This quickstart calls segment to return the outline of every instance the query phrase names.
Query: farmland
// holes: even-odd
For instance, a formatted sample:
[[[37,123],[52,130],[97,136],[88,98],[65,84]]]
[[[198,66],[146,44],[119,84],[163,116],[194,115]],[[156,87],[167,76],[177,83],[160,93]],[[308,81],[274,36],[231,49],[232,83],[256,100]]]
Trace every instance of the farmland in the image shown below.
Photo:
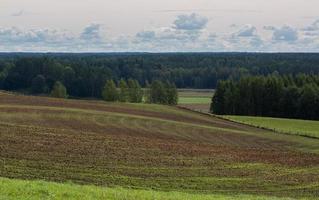
[[[12,180],[0,178],[0,195],[1,193],[0,199],[8,200],[15,199],[64,199],[75,200],[79,199],[94,200],[98,199],[119,200],[128,199],[151,200],[157,199],[158,200],[183,200],[187,199],[204,200],[230,200],[235,198],[241,200],[284,200],[288,198],[281,198],[250,195],[219,195],[197,194],[193,194],[178,192],[163,192],[148,190],[139,190],[120,188],[107,188],[92,186],[84,186],[72,184],[59,184],[50,182],[38,181],[30,181]]]
[[[212,98],[213,94],[213,90],[209,90],[191,89],[180,89],[179,92],[179,100],[178,104],[183,107],[204,112],[208,112],[209,111]]]
[[[274,131],[282,133],[298,135],[310,137],[319,138],[319,122],[317,121],[306,120],[288,119],[279,118],[259,117],[235,116],[226,116],[225,118],[238,122],[258,127],[263,128],[274,130]]]
[[[0,92],[0,177],[27,180],[39,180],[63,183],[68,182],[81,185],[96,185],[94,186],[59,185],[54,183],[25,182],[1,179],[1,185],[5,185],[6,191],[0,190],[1,193],[7,194],[16,187],[28,188],[25,184],[35,184],[34,190],[47,191],[41,187],[51,188],[53,193],[60,187],[73,188],[77,191],[96,190],[96,195],[103,195],[103,187],[111,188],[110,193],[123,188],[122,194],[134,195],[139,194],[147,199],[157,195],[163,196],[168,192],[172,195],[181,196],[171,199],[208,199],[220,196],[227,198],[237,194],[247,197],[285,197],[315,199],[319,194],[319,140],[293,135],[278,134],[274,132],[260,129],[169,106],[143,104],[115,103],[106,103],[101,101],[67,100],[17,95]]]

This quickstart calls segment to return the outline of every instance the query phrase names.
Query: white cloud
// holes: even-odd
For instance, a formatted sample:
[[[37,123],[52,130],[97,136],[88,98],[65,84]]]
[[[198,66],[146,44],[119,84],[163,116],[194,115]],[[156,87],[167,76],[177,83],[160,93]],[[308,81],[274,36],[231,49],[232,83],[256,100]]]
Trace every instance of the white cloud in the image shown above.
[[[225,46],[228,51],[260,51],[265,47],[264,42],[265,42],[262,38],[257,32],[257,28],[253,25],[247,24],[242,27],[237,31],[229,35],[225,35],[220,38],[217,39],[219,40],[223,40]]]
[[[195,45],[196,45],[201,34],[197,31],[192,31],[178,30],[174,28],[170,27],[161,27],[159,28],[154,28],[153,30],[143,31],[137,33],[135,38],[134,45],[136,45],[142,49],[152,50],[158,51],[162,50],[162,51],[166,49],[170,51],[178,51],[185,48],[191,48],[188,46]]]
[[[66,31],[51,29],[44,29],[40,28],[36,29],[23,29],[15,27],[5,28],[0,27],[0,40],[2,44],[8,44],[15,43],[19,44],[28,43],[45,43],[64,42],[69,41],[74,39],[74,36],[70,33]]]
[[[140,31],[142,32],[138,32],[136,35],[136,37],[142,40],[143,41],[151,41],[156,37],[155,32],[156,31]]]
[[[138,32],[132,35],[127,34],[113,37],[106,37],[107,32],[104,32],[101,24],[92,23],[82,29],[79,33],[75,34],[69,31],[56,29],[44,28],[40,28],[0,27],[0,51],[69,51],[73,52],[82,51],[95,51],[99,52],[104,51],[153,51],[157,52],[166,51],[264,51],[319,51],[319,30],[315,31],[315,22],[308,27],[308,31],[289,26],[278,27],[270,26],[266,26],[259,30],[255,25],[234,26],[229,30],[233,32],[221,33],[211,32],[206,29],[205,23],[200,23],[203,25],[184,25],[192,23],[186,23],[182,26],[177,27],[175,22],[182,18],[178,15],[175,21],[167,26],[159,27],[155,27]],[[205,18],[192,13],[188,18]],[[188,20],[191,21],[198,21],[194,24],[200,24],[198,20]],[[232,30],[237,29],[237,31]]]
[[[295,28],[288,26],[284,26],[280,28],[275,28],[273,32],[273,37],[272,37],[274,41],[293,42],[297,41],[299,36],[298,33],[298,32]]]
[[[21,51],[89,51],[102,50],[109,47],[109,43],[103,39],[100,29],[100,25],[96,24],[91,24],[84,28],[81,34],[76,35],[71,32],[66,30],[62,30],[45,28],[36,28],[28,29],[17,27],[10,27],[8,28],[0,27],[0,51],[14,50],[18,49]]]
[[[242,28],[236,33],[235,34],[236,36],[241,37],[252,37],[256,36],[257,32],[257,30],[255,26],[249,24],[247,25],[246,25]]]
[[[25,14],[25,11],[24,10],[20,10],[17,12],[15,12],[10,15],[14,17],[19,17]]]
[[[276,27],[272,26],[264,26],[263,29],[265,30],[272,31],[276,30]]]
[[[319,29],[319,19],[317,20],[310,25],[303,29],[305,31],[310,31],[310,32],[314,31],[318,31]]]
[[[91,23],[91,24],[84,28],[83,32],[81,34],[80,38],[84,40],[93,41],[97,41],[101,40],[102,36],[101,38],[101,24],[93,23]]]
[[[200,30],[206,28],[207,22],[208,24],[208,19],[195,13],[193,13],[189,15],[181,15],[177,16],[177,18],[174,22],[174,28],[178,30],[184,30],[189,31]]]
[[[202,35],[205,31],[206,24],[207,26],[208,19],[204,17],[193,13],[189,15],[180,15],[176,17],[176,19],[171,26],[165,27],[159,27],[148,30],[145,30],[137,33],[135,39],[134,44],[138,46],[145,47],[148,49],[152,48],[158,50],[168,49],[171,51],[178,51],[188,49],[194,48],[201,45],[200,39]]]

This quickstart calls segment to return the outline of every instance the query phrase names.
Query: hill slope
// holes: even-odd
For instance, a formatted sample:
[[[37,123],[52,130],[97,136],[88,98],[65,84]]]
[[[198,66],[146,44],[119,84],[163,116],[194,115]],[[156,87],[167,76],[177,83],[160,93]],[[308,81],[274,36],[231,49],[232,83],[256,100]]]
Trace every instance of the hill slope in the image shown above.
[[[179,192],[165,192],[149,190],[138,190],[121,188],[117,187],[113,188],[109,188],[93,186],[84,186],[67,183],[65,184],[54,183],[42,181],[32,181],[12,180],[4,178],[0,178],[0,199],[6,200],[27,199],[61,199],[76,200],[80,199],[91,200],[103,199],[112,200],[151,200],[192,200],[231,200],[235,199],[240,200],[292,200],[289,198],[280,198],[265,196],[245,195],[235,194],[231,195],[211,194],[194,194]]]
[[[4,93],[0,93],[0,157],[2,165],[0,173],[1,177],[25,179],[41,179],[60,182],[70,181],[82,184],[92,184],[106,186],[119,186],[140,189],[153,189],[165,191],[178,191],[194,193],[238,193],[292,197],[314,197],[319,194],[319,140],[297,136],[282,135],[267,131],[168,106],[137,104],[117,104],[98,101],[64,100],[40,97],[22,96]]]

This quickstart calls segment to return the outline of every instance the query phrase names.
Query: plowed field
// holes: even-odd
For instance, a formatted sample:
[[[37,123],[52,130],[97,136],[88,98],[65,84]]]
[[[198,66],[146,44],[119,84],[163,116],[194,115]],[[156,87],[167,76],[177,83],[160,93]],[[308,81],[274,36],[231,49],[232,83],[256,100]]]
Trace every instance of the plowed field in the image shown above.
[[[100,101],[64,100],[41,97],[35,97],[0,93],[0,176],[8,178],[31,179],[37,179],[60,182],[66,182],[70,181],[81,184],[91,184],[111,187],[116,186],[140,189],[152,189],[162,191],[179,191],[193,193],[232,193],[278,196],[283,197],[319,197],[319,140],[295,135],[284,135],[252,127],[173,107],[156,105],[107,103]]]

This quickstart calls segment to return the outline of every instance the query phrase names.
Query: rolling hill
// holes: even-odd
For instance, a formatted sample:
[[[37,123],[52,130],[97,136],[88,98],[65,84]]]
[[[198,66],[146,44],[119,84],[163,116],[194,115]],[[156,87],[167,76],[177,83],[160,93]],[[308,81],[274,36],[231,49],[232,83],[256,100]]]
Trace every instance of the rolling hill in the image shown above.
[[[105,187],[119,187],[143,190],[152,190],[164,192],[181,192],[189,194],[211,194],[228,195],[232,194],[255,195],[315,199],[319,194],[319,140],[295,135],[285,135],[232,122],[206,115],[174,107],[158,105],[107,103],[100,101],[68,100],[18,95],[9,93],[0,92],[0,160],[1,164],[0,177],[13,179],[34,180],[43,180],[63,183],[68,182],[84,185],[93,185]]]

